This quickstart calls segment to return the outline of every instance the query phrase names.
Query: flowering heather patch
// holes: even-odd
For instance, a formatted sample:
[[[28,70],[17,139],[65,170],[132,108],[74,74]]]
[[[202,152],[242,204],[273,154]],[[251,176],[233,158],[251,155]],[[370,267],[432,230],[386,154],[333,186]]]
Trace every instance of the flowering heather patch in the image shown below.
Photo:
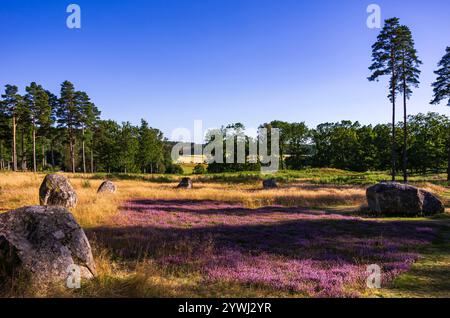
[[[133,200],[123,205],[119,214],[115,218],[116,227],[92,229],[89,234],[95,236],[98,242],[122,257],[131,259],[146,255],[162,268],[176,272],[190,272],[201,273],[205,283],[223,281],[292,292],[295,295],[318,297],[357,297],[364,291],[366,284],[366,267],[373,263],[382,266],[382,285],[386,286],[399,274],[409,269],[410,265],[419,258],[420,249],[431,242],[435,236],[435,229],[425,222],[381,221],[293,207],[274,206],[248,210],[241,205],[212,201],[164,200]]]

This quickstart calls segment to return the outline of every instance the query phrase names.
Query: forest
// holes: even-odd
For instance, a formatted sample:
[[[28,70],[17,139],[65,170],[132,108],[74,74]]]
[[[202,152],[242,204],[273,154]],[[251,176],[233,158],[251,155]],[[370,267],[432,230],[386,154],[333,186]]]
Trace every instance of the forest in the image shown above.
[[[143,118],[139,126],[126,122],[118,123],[112,120],[100,119],[101,112],[85,92],[76,91],[73,84],[67,81],[62,83],[59,97],[33,82],[25,88],[26,94],[20,95],[17,86],[6,85],[0,104],[0,170],[88,172],[162,173],[183,173],[182,168],[171,160],[170,153],[174,142],[168,141],[159,129],[151,127]],[[331,123],[324,123],[312,128],[301,122],[288,122],[275,120],[259,126],[266,128],[278,128],[280,132],[280,168],[296,170],[309,167],[328,167],[361,172],[389,170],[391,166],[390,145],[392,136],[390,124],[365,125],[347,120]],[[435,112],[424,114],[410,115],[407,119],[408,128],[407,141],[408,171],[415,173],[439,172],[447,168],[449,148],[450,118]],[[259,164],[215,163],[208,165],[207,172],[258,170]],[[246,129],[241,122],[221,127],[224,139],[235,138]],[[395,143],[399,149],[404,139],[403,122],[398,122],[395,127]],[[401,167],[401,157],[397,156],[397,167]],[[247,142],[251,137],[245,136]]]

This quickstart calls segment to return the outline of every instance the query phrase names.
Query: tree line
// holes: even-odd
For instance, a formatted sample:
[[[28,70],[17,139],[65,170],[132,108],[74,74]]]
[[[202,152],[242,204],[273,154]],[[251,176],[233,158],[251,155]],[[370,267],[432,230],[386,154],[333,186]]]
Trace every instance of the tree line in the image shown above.
[[[386,171],[391,170],[391,155],[389,145],[391,141],[392,124],[363,125],[359,123],[346,120],[338,122],[320,124],[314,128],[309,128],[304,122],[292,123],[278,120],[262,124],[260,128],[279,128],[279,154],[278,158],[280,169],[286,169],[297,170],[312,167],[321,168],[325,167],[362,172],[369,171]],[[411,115],[407,117],[408,132],[407,139],[407,155],[409,159],[407,163],[407,173],[418,173],[441,172],[448,167],[448,157],[450,146],[450,117],[433,112],[424,114]],[[214,163],[207,166],[207,171],[213,173],[237,171],[260,170],[261,163],[237,163],[236,161],[227,163],[225,159],[223,164]],[[246,138],[245,148],[248,155],[248,142],[253,137],[242,135],[241,131],[246,128],[240,123],[222,127],[224,139]],[[404,122],[396,122],[395,129],[396,143],[401,144],[404,140]],[[402,163],[402,158],[397,156],[396,168],[400,169]],[[227,155],[224,147],[224,157]],[[236,126],[240,131],[236,132]]]
[[[168,146],[160,130],[150,127],[146,121],[142,120],[140,126],[134,126],[127,122],[120,124],[114,121],[100,119],[101,113],[86,92],[77,91],[71,82],[66,81],[61,84],[60,95],[56,95],[34,82],[25,88],[25,94],[21,95],[17,86],[7,84],[0,100],[0,169],[23,170],[61,170],[73,172],[93,172],[97,171],[116,172],[151,172],[159,173],[174,170],[170,157]]]
[[[152,127],[143,119],[138,127],[128,122],[120,124],[112,120],[102,120],[98,109],[85,92],[76,91],[71,83],[66,81],[62,84],[59,98],[35,83],[27,87],[25,96],[18,94],[18,88],[12,85],[6,85],[2,96],[0,112],[0,169],[23,170],[61,170],[73,172],[183,173],[181,167],[172,162],[170,155],[174,143],[165,139],[161,131]],[[294,123],[276,120],[260,125],[260,128],[278,128],[280,133],[279,157],[281,169],[301,169],[307,167],[329,167],[355,171],[381,170],[386,171],[391,169],[392,162],[389,147],[392,135],[392,124],[362,125],[358,122],[345,121],[319,124],[316,128],[309,128],[304,122]],[[437,172],[448,167],[450,144],[450,119],[446,116],[435,113],[413,115],[407,116],[407,171],[416,173]],[[224,143],[224,164],[214,163],[208,166],[207,171],[212,173],[260,170],[261,161],[240,163],[235,157],[229,163],[225,158],[227,154]],[[251,138],[243,134],[245,127],[240,122],[222,127],[223,140],[243,138],[247,155]],[[396,122],[395,127],[395,144],[401,144],[404,140],[404,122]],[[402,167],[402,158],[396,157],[395,167]],[[239,152],[234,148],[234,157]],[[207,138],[205,146],[211,141]]]

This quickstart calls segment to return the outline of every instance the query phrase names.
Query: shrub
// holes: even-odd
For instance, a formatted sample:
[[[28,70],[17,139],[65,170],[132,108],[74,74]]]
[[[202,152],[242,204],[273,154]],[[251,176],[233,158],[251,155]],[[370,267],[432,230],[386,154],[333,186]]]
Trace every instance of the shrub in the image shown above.
[[[200,164],[198,164],[194,167],[193,172],[193,174],[202,174],[206,173],[206,169],[205,169],[204,165]]]
[[[82,187],[85,188],[91,188],[91,184],[90,184],[89,180],[83,180],[82,183]]]
[[[184,171],[181,165],[177,164],[171,164],[167,166],[166,169],[165,173],[170,174],[183,174],[184,172]]]

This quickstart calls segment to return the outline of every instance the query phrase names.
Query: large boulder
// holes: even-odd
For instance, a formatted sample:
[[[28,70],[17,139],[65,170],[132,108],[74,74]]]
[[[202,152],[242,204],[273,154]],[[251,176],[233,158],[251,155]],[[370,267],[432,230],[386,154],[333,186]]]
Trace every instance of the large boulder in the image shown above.
[[[273,189],[278,187],[276,180],[272,178],[273,179],[269,179],[263,180],[263,188],[266,189]]]
[[[67,281],[70,271],[80,270],[80,279],[90,279],[96,275],[95,265],[89,242],[84,232],[69,211],[62,207],[30,206],[0,214],[0,281],[5,281],[20,274],[32,283],[43,283]]]
[[[98,189],[97,193],[115,193],[116,191],[116,187],[114,183],[108,180],[107,180],[103,182]]]
[[[193,183],[191,179],[186,177],[182,179],[178,185],[177,188],[191,189],[193,187]]]
[[[410,185],[393,182],[383,182],[370,187],[366,191],[366,195],[369,207],[370,210],[379,214],[406,216],[426,216],[444,212],[445,208],[441,200],[431,193],[425,190]]]
[[[70,208],[75,207],[77,203],[77,195],[67,178],[61,175],[55,174],[50,174],[45,177],[42,183],[39,190],[40,205],[59,206]]]

